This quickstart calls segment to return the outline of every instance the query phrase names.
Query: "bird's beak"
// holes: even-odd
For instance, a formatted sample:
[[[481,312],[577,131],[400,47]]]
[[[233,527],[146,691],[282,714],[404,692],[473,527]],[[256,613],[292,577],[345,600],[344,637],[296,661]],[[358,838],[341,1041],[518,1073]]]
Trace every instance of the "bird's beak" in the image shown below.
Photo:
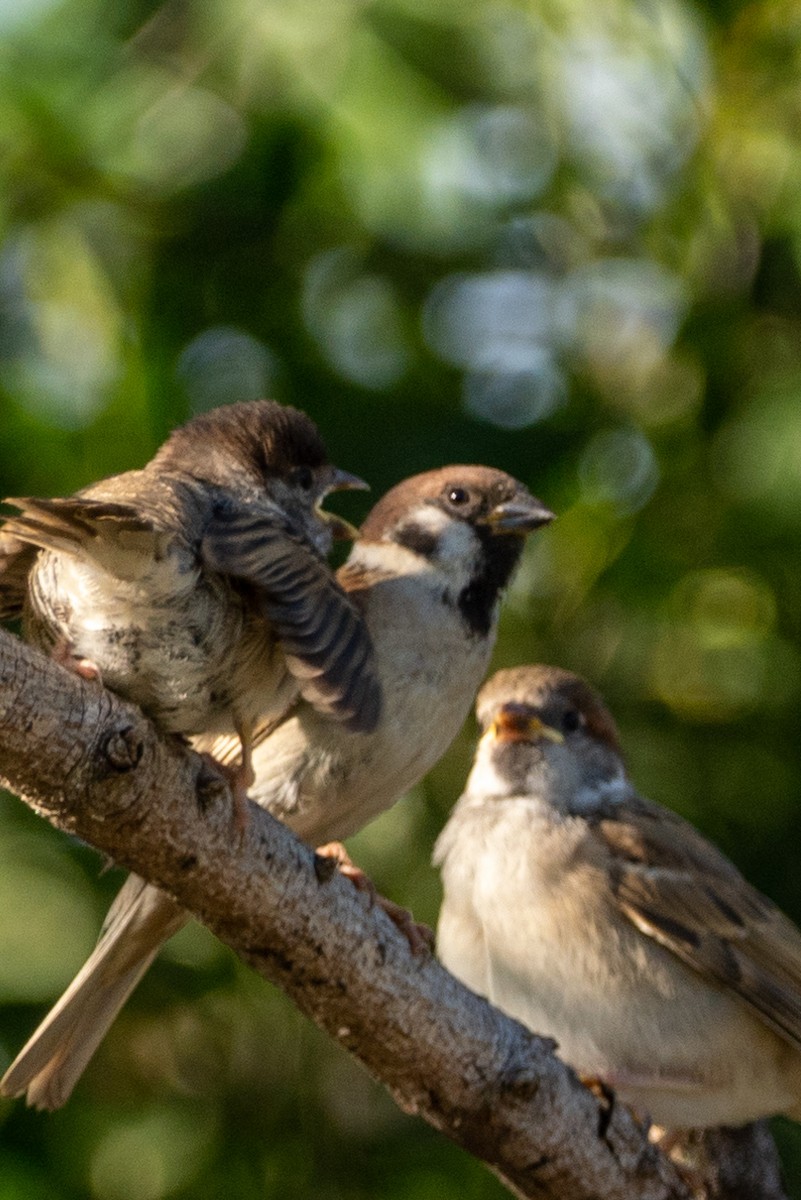
[[[537,529],[555,519],[555,514],[543,505],[536,497],[526,495],[498,504],[483,519],[495,534],[524,534]]]
[[[315,508],[315,513],[318,518],[329,527],[331,535],[334,540],[340,540],[355,541],[358,537],[359,533],[358,529],[344,518],[321,508],[319,504]]]
[[[500,708],[496,714],[485,735],[502,742],[534,742],[545,740],[558,744],[564,743],[564,736],[557,730],[547,725],[526,706],[514,704],[507,704]]]
[[[331,481],[327,490],[330,492],[344,490],[370,490],[370,485],[359,477],[336,467],[332,469]]]
[[[332,466],[329,480],[324,494],[315,509],[316,514],[321,521],[328,525],[333,539],[353,541],[358,537],[358,529],[344,518],[324,510],[320,506],[323,500],[329,493],[344,490],[369,490],[369,485],[361,478],[339,468]]]

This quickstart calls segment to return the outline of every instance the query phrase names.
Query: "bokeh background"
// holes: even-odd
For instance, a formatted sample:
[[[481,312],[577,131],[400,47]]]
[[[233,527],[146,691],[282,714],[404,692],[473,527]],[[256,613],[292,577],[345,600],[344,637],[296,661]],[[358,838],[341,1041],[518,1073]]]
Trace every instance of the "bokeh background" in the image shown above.
[[[308,408],[323,430],[334,460],[370,479],[376,495],[407,474],[453,461],[484,461],[515,472],[560,515],[557,523],[532,541],[504,611],[495,665],[545,659],[577,669],[601,686],[619,718],[634,777],[646,793],[682,811],[724,847],[751,879],[801,921],[801,760],[799,730],[801,583],[801,2],[794,0],[249,0],[0,0],[0,483],[3,495],[64,494],[100,476],[144,463],[174,423],[215,404],[267,395]],[[466,1200],[505,1195],[483,1168],[395,1109],[377,1086],[198,926],[173,941],[116,1024],[67,1108],[51,1117],[0,1104],[0,1200],[204,1200],[230,1194],[244,1200]],[[120,877],[4,795],[0,800],[0,1059],[4,1066],[84,959]],[[433,924],[440,896],[430,848],[466,775],[474,732],[470,726],[443,762],[407,800],[352,841],[351,850],[387,893]],[[793,1196],[801,1198],[801,1129],[776,1122]],[[359,520],[370,501],[347,495],[340,510]]]

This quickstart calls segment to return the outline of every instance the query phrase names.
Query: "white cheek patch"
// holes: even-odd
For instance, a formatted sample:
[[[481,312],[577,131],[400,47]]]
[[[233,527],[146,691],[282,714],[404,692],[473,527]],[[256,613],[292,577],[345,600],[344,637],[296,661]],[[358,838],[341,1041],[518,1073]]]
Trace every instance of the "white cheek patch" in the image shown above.
[[[474,532],[466,522],[452,517],[437,506],[422,504],[410,511],[403,523],[401,535],[404,529],[416,530],[423,536],[428,535],[435,544],[432,551],[416,551],[412,542],[406,546],[393,539],[374,543],[356,542],[348,560],[350,564],[402,576],[423,571],[437,572],[459,590],[472,578],[480,547]]]
[[[351,567],[355,566],[368,571],[375,572],[382,576],[389,574],[396,577],[419,574],[423,562],[425,568],[431,570],[432,566],[411,550],[394,542],[356,542],[346,564]]]
[[[469,525],[463,521],[448,518],[446,514],[439,514],[444,518],[439,537],[438,558],[444,564],[472,562],[474,558],[478,547],[475,533]]]
[[[409,522],[439,537],[443,529],[453,521],[441,508],[428,504],[423,504],[412,510],[409,515]]]
[[[440,571],[450,580],[451,585],[458,591],[468,583],[474,574],[480,546],[474,530],[467,522],[453,517],[437,506],[422,505],[411,513],[410,522],[436,538],[436,548],[432,557]]]

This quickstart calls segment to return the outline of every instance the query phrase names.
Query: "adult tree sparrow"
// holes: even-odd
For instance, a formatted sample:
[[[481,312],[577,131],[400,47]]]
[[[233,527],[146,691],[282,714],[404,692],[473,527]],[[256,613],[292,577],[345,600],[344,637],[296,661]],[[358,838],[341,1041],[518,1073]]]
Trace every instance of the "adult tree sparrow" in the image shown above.
[[[437,933],[442,962],[468,985],[537,1032],[557,1039],[561,1055],[583,1076],[599,1079],[660,1125],[673,1129],[742,1124],[778,1112],[801,1120],[801,932],[772,903],[752,887],[726,858],[681,817],[639,796],[627,776],[613,719],[597,694],[578,676],[552,667],[530,666],[500,671],[483,687],[476,704],[482,735],[466,788],[438,841],[434,859],[443,869],[444,899]]]
[[[0,617],[23,617],[24,636],[142,707],[163,728],[183,735],[237,732],[243,747],[243,784],[248,783],[251,736],[257,722],[280,714],[299,692],[314,706],[356,729],[372,729],[378,717],[380,693],[372,666],[369,638],[357,611],[325,563],[334,533],[356,532],[317,506],[329,491],[365,484],[330,464],[316,426],[303,412],[268,401],[227,405],[199,416],[174,432],[146,467],[100,481],[67,498],[11,500],[21,513],[6,520],[0,538]]]
[[[253,746],[255,783],[249,795],[313,844],[348,836],[391,805],[438,761],[460,728],[485,673],[495,639],[501,594],[519,560],[526,534],[549,522],[553,515],[519,483],[499,470],[478,466],[454,466],[416,476],[395,487],[374,507],[337,578],[370,632],[383,700],[380,719],[372,732],[355,733],[306,700],[293,704],[282,718],[259,729]],[[189,917],[166,894],[131,875],[114,902],[93,955],[5,1074],[0,1089],[6,1096],[27,1093],[28,1102],[44,1109],[63,1105],[112,1020],[162,945]],[[231,738],[202,744],[223,760],[232,750]]]

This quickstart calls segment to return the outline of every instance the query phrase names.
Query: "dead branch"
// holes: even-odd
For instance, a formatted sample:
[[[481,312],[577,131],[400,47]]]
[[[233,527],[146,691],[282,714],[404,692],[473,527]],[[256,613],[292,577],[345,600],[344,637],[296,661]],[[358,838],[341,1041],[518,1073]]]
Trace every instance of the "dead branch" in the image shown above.
[[[624,1200],[673,1200],[690,1195],[671,1164],[650,1144],[644,1131],[622,1105],[610,1105],[587,1090],[553,1053],[552,1042],[535,1036],[462,986],[430,956],[416,958],[381,910],[369,908],[346,880],[315,869],[315,854],[283,826],[255,806],[245,835],[233,835],[229,794],[192,752],[157,731],[140,712],[103,689],[70,674],[12,636],[0,631],[0,775],[7,786],[56,826],[87,841],[110,858],[164,888],[264,977],[281,987],[302,1010],[382,1082],[405,1112],[417,1114],[490,1166],[517,1197]]]

